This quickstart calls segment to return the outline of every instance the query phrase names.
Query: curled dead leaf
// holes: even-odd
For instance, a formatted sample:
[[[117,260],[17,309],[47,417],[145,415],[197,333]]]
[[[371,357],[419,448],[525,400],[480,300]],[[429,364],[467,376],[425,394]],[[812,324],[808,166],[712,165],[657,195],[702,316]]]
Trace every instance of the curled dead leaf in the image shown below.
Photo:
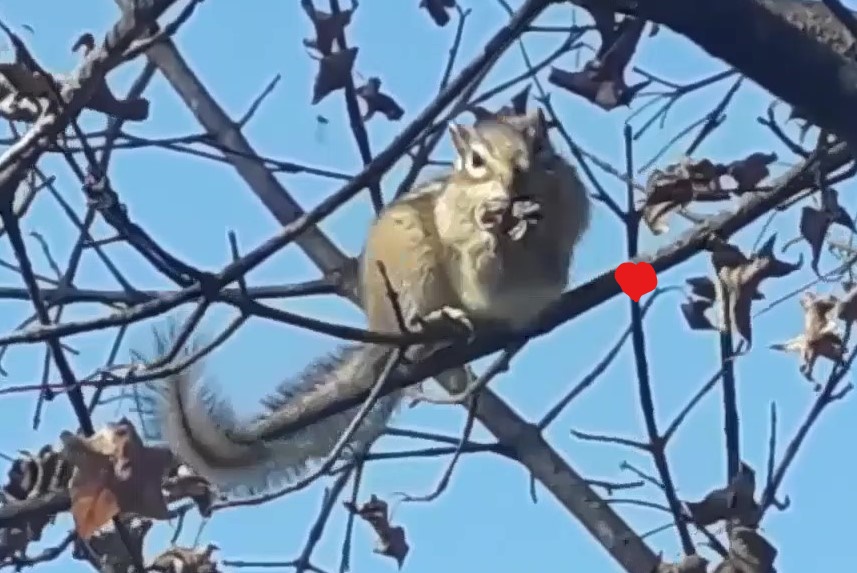
[[[369,501],[358,508],[353,502],[344,502],[345,509],[366,521],[373,529],[377,536],[377,543],[373,552],[394,558],[400,569],[409,551],[409,546],[407,542],[404,529],[400,526],[394,526],[390,524],[388,516],[388,504],[373,494]]]
[[[719,315],[718,328],[723,329],[727,327],[744,338],[749,349],[752,345],[751,307],[753,301],[758,299],[759,287],[765,279],[784,277],[802,267],[803,257],[796,263],[790,263],[777,259],[774,254],[774,245],[777,235],[772,235],[759,250],[756,254],[748,258],[736,247],[718,239],[710,240],[711,258],[717,279],[714,283],[716,292],[716,303]]]
[[[315,38],[311,39],[304,39],[303,42],[306,47],[316,49],[323,57],[332,54],[333,44],[340,34],[344,33],[345,28],[350,24],[353,14],[353,9],[340,10],[336,13],[330,13],[318,10],[314,6],[312,0],[301,0],[302,7],[314,26]]]
[[[21,451],[21,456],[13,461],[7,473],[7,480],[0,491],[0,499],[4,502],[22,501],[65,489],[72,475],[72,467],[50,445],[46,445],[35,454],[25,451]],[[54,521],[54,515],[35,513],[23,522],[9,527],[0,528],[0,564],[13,556],[24,557],[29,543],[39,541],[45,527]]]
[[[811,247],[812,261],[811,267],[818,275],[818,265],[821,251],[830,226],[834,224],[842,225],[853,232],[857,232],[851,218],[845,210],[838,202],[838,192],[834,189],[822,186],[821,193],[821,204],[819,208],[807,206],[802,208],[799,226],[801,236]]]
[[[154,559],[148,570],[160,573],[218,573],[217,561],[212,558],[214,552],[219,548],[215,545],[209,543],[204,549],[197,549],[174,546],[162,553]]]
[[[76,469],[69,485],[71,501],[71,512],[74,518],[76,531],[81,538],[88,539],[93,533],[120,513],[131,513],[156,519],[166,519],[169,515],[161,487],[164,476],[175,461],[168,450],[144,446],[141,439],[132,423],[125,418],[117,423],[111,423],[90,437],[81,437],[69,432],[63,432],[60,437],[64,446],[63,455]]]
[[[849,325],[857,321],[857,284],[845,284],[846,293],[836,305],[835,314],[836,318],[842,320]]]
[[[778,156],[774,153],[769,153],[755,152],[743,159],[732,162],[722,166],[722,174],[731,177],[735,184],[734,188],[730,185],[729,189],[734,193],[739,194],[756,189],[762,181],[770,175],[769,166],[778,160]]]
[[[841,330],[834,318],[841,307],[840,302],[835,296],[829,295],[820,297],[811,292],[805,292],[801,295],[800,302],[804,312],[804,329],[802,333],[788,341],[771,345],[771,349],[797,353],[800,359],[800,372],[808,380],[813,381],[812,373],[816,362],[819,357],[824,357],[838,364],[842,359],[844,351]]]
[[[450,17],[448,11],[456,6],[456,0],[420,0],[419,7],[426,10],[436,25],[443,27],[447,25],[450,20]]]
[[[646,198],[643,204],[643,220],[654,234],[660,234],[669,230],[666,220],[669,215],[695,202],[708,202],[728,200],[732,194],[738,194],[756,189],[761,181],[769,175],[768,166],[777,159],[777,155],[757,152],[744,158],[727,164],[715,163],[707,159],[695,160],[686,157],[662,170],[654,170],[647,181]]]
[[[645,20],[627,16],[616,26],[614,14],[599,14],[596,25],[602,40],[596,57],[586,63],[582,71],[570,72],[553,66],[547,80],[553,84],[583,98],[607,111],[623,106],[629,105],[635,95],[650,83],[649,79],[629,87],[625,80],[625,70],[634,54],[645,25]]]
[[[680,305],[680,309],[684,317],[687,324],[691,330],[718,330],[717,325],[710,315],[713,307],[713,301],[709,300],[687,298],[685,302]]]
[[[712,490],[700,502],[683,502],[689,515],[694,522],[702,526],[712,525],[723,520],[746,524],[755,524],[758,519],[758,506],[754,499],[756,483],[755,478],[755,471],[747,464],[742,462],[737,473],[726,487]]]
[[[67,487],[73,471],[72,466],[56,451],[49,445],[45,445],[34,455],[26,451],[21,452],[22,456],[13,461],[7,473],[7,480],[2,489],[3,495],[16,500],[22,500],[61,490]]]
[[[56,93],[61,93],[66,78],[32,70],[20,62],[0,63],[0,117],[10,120],[33,123],[46,111],[51,108]],[[130,121],[141,121],[148,118],[149,110],[149,101],[144,98],[121,99],[116,97],[105,81],[101,81],[84,107],[88,109]]]
[[[728,556],[724,562],[728,564],[731,569],[737,573],[768,573],[773,571],[774,562],[778,553],[777,549],[760,534],[757,529],[744,526],[733,527],[729,534],[729,545]]]
[[[686,283],[690,286],[690,292],[685,302],[680,307],[686,321],[692,330],[719,330],[718,322],[713,309],[717,296],[714,281],[708,277],[701,276],[686,279]],[[765,299],[764,295],[756,291],[752,296],[753,301]],[[713,313],[716,318],[711,318]]]
[[[654,234],[658,235],[668,231],[669,227],[666,221],[670,215],[696,201],[721,201],[730,199],[730,193],[721,187],[719,180],[719,170],[717,165],[706,159],[695,161],[685,158],[678,162],[670,165],[663,170],[654,170],[649,176],[646,186],[646,195],[642,207],[643,220]]]
[[[352,72],[356,56],[359,50],[356,46],[326,55],[319,59],[319,68],[314,82],[312,104],[317,104],[332,92],[343,89],[351,79]]]
[[[691,294],[696,297],[713,301],[716,297],[716,289],[712,280],[709,277],[702,276],[698,277],[693,277],[686,279],[686,283],[691,287]]]
[[[109,573],[118,573],[131,572],[135,570],[135,560],[143,555],[143,549],[146,537],[154,524],[151,520],[132,515],[126,515],[119,518],[128,534],[128,545],[112,524],[102,528],[86,541],[76,538],[73,545],[72,558],[88,562],[98,571]]]
[[[363,100],[366,105],[366,110],[363,117],[364,121],[368,121],[377,112],[382,113],[389,121],[397,121],[402,118],[404,111],[394,99],[381,91],[381,80],[376,77],[370,77],[365,84],[356,88],[355,93]]]

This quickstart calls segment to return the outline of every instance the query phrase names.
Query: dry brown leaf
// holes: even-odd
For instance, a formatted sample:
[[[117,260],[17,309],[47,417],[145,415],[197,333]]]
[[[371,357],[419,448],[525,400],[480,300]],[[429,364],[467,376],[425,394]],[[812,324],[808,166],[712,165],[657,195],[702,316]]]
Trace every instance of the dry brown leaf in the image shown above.
[[[802,333],[788,341],[771,345],[771,349],[798,353],[800,360],[800,373],[809,380],[813,381],[812,371],[818,358],[825,357],[837,363],[841,361],[844,350],[840,328],[834,318],[840,308],[840,302],[833,294],[820,297],[811,292],[805,292],[801,295],[800,303],[804,311],[804,329]]]
[[[151,520],[130,515],[120,516],[120,520],[128,534],[128,545],[112,524],[99,530],[85,542],[78,537],[74,541],[72,555],[74,559],[88,562],[98,571],[105,573],[123,573],[135,571],[135,560],[142,556],[146,536],[154,524]]]
[[[764,279],[783,277],[797,270],[802,266],[803,257],[796,263],[790,263],[776,259],[774,252],[774,245],[777,235],[772,235],[755,255],[748,258],[736,247],[721,240],[711,240],[711,258],[717,279],[715,285],[717,306],[719,315],[718,328],[724,329],[727,325],[745,339],[749,349],[752,345],[751,309],[753,300],[757,299],[760,285]]]
[[[409,546],[407,542],[404,529],[399,526],[391,525],[388,518],[388,504],[373,494],[369,501],[359,508],[351,502],[344,502],[345,509],[366,521],[374,530],[377,536],[377,543],[373,552],[394,558],[397,562],[400,569],[409,550]]]
[[[456,6],[455,0],[420,0],[419,7],[426,10],[436,25],[443,27],[447,25],[450,20],[450,17],[448,11]]]
[[[35,455],[23,450],[21,456],[13,461],[7,473],[7,480],[0,491],[0,498],[3,502],[22,501],[65,489],[72,475],[72,467],[50,445],[46,445]],[[55,520],[53,515],[35,513],[23,522],[6,528],[0,528],[0,563],[11,557],[25,555],[29,543],[40,540],[44,528]]]
[[[60,75],[52,75],[32,70],[21,62],[0,62],[0,117],[14,121],[35,122],[43,112],[49,108],[57,93],[62,93],[62,83],[68,79]],[[130,121],[141,121],[148,118],[150,102],[147,98],[118,99],[103,79],[83,107]]]
[[[64,83],[77,81],[72,78],[35,69],[29,64],[17,48],[15,62],[0,63],[0,116],[10,120],[34,122],[49,109],[55,109],[56,95],[62,92]],[[148,118],[150,104],[148,99],[140,97],[125,99],[118,99],[102,77],[84,107],[88,109],[130,121],[141,121]],[[72,47],[72,52],[84,48],[84,58],[95,46],[95,40],[91,33],[83,33]]]
[[[835,317],[846,322],[846,324],[854,323],[857,319],[857,284],[848,284],[843,285],[846,289],[846,293],[838,303],[835,310]]]
[[[742,526],[732,528],[729,534],[729,548],[727,558],[716,568],[715,573],[768,573],[774,570],[773,565],[778,552],[756,529]]]
[[[691,330],[718,330],[717,323],[710,317],[714,301],[703,299],[694,299],[688,297],[685,302],[680,305],[680,309],[684,317],[687,324]]]
[[[215,545],[210,544],[202,549],[197,549],[175,546],[165,551],[154,559],[148,570],[163,573],[218,573],[217,561],[212,558],[213,553],[219,548]]]
[[[777,160],[778,156],[774,153],[769,153],[755,152],[743,159],[727,164],[723,166],[723,174],[732,178],[735,183],[735,187],[729,189],[734,193],[740,194],[749,191],[755,190],[763,180],[770,175],[769,166]]]
[[[716,297],[716,291],[713,280],[711,278],[704,276],[686,278],[686,282],[691,288],[691,295],[696,297],[713,301]]]
[[[166,519],[169,515],[161,487],[163,477],[174,462],[172,455],[165,449],[146,447],[131,422],[124,418],[118,423],[110,424],[87,439],[65,431],[60,436],[64,446],[63,455],[76,468],[70,483],[71,510],[78,535],[87,540],[95,531],[121,512],[126,512],[156,519]]]
[[[366,105],[366,111],[363,117],[364,121],[368,121],[376,112],[383,114],[389,121],[397,121],[402,118],[404,111],[398,103],[390,96],[381,91],[381,80],[376,77],[370,77],[365,84],[356,88],[355,93],[363,100]]]
[[[666,220],[669,215],[693,202],[707,202],[727,200],[734,194],[756,189],[759,183],[769,175],[768,166],[777,159],[776,154],[768,154],[756,152],[743,159],[726,164],[716,163],[706,159],[695,161],[686,157],[662,170],[656,170],[651,174],[647,183],[647,195],[643,205],[643,220],[654,234],[660,234],[669,230]]]
[[[359,49],[355,46],[351,48],[323,56],[319,61],[319,69],[314,82],[312,104],[317,104],[332,92],[342,89],[351,81],[352,69]]]
[[[553,67],[547,80],[553,84],[583,98],[607,111],[630,104],[636,94],[651,83],[648,79],[629,87],[625,80],[625,71],[636,50],[646,22],[642,19],[626,16],[616,26],[614,13],[597,12],[593,11],[592,15],[596,18],[596,26],[601,37],[601,42],[596,56],[585,64],[583,70],[574,72]]]
[[[667,217],[695,201],[721,201],[730,199],[729,191],[722,189],[718,180],[723,168],[707,160],[694,161],[689,158],[685,158],[677,163],[668,166],[663,170],[654,170],[649,176],[646,187],[646,197],[643,202],[642,209],[643,220],[653,233],[657,235],[668,231]]]
[[[697,524],[703,526],[712,525],[722,520],[735,521],[742,523],[755,523],[758,515],[758,506],[754,500],[755,492],[755,471],[747,464],[742,462],[739,468],[739,472],[731,479],[727,487],[712,490],[701,500],[697,502],[686,501],[684,504],[691,519]]]
[[[306,47],[318,50],[322,56],[331,55],[334,42],[340,34],[344,33],[345,28],[350,24],[353,13],[352,9],[340,10],[334,14],[318,10],[314,6],[312,0],[301,0],[302,7],[314,26],[315,38],[311,39],[304,39],[303,42]]]
[[[845,210],[838,202],[838,192],[834,189],[822,186],[821,193],[821,206],[818,208],[807,206],[802,209],[799,227],[800,233],[810,246],[812,255],[812,263],[811,267],[818,275],[818,264],[822,247],[830,226],[836,223],[856,232],[853,221]]]
[[[59,452],[54,451],[50,445],[46,445],[35,455],[25,451],[21,452],[22,456],[13,461],[7,473],[7,483],[2,487],[3,494],[17,500],[23,500],[66,488],[71,477],[73,469],[65,460]]]
[[[691,290],[685,301],[679,306],[689,327],[693,330],[719,330],[718,321],[713,307],[716,301],[716,288],[713,281],[708,277],[701,276],[686,279],[686,283],[690,286]],[[752,300],[763,300],[765,296],[757,291],[752,296]]]

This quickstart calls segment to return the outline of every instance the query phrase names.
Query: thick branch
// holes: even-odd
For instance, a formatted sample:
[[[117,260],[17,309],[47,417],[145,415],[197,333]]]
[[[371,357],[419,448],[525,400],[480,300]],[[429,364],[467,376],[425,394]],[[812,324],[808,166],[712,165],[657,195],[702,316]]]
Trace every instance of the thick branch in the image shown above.
[[[713,56],[729,63],[766,90],[801,110],[811,121],[857,146],[857,62],[839,54],[817,38],[789,23],[807,21],[812,17],[809,6],[820,3],[789,0],[640,0],[635,3],[635,13],[649,20],[660,23],[686,37]],[[617,2],[595,0],[587,0],[579,3],[613,5]]]

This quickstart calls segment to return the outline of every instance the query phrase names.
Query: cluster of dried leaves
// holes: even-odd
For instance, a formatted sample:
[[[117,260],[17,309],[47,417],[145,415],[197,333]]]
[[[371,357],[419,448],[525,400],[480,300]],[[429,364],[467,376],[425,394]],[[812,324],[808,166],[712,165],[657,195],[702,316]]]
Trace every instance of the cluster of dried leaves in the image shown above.
[[[61,92],[63,82],[68,80],[63,75],[50,73],[40,67],[16,44],[15,57],[14,61],[0,63],[0,116],[11,121],[21,121],[33,124],[56,100],[57,95]],[[149,102],[147,98],[135,97],[125,99],[117,97],[103,79],[98,85],[95,92],[86,104],[85,108],[110,115],[128,121],[145,121],[149,115]],[[96,47],[94,37],[89,32],[81,35],[72,47],[73,52],[83,48],[84,55]]]
[[[552,67],[548,80],[552,84],[581,97],[607,111],[630,104],[635,95],[651,83],[647,80],[628,87],[625,77],[626,70],[635,52],[646,24],[644,20],[627,16],[619,18],[617,14],[605,7],[594,6],[587,9],[592,16],[601,41],[595,57],[586,63],[582,70],[573,72],[557,67]],[[657,32],[657,27],[652,25],[651,36]]]
[[[146,536],[155,520],[174,519],[177,514],[169,509],[170,504],[186,499],[192,499],[202,517],[209,517],[216,495],[209,483],[175,460],[167,449],[145,445],[133,424],[124,418],[118,422],[108,424],[88,438],[65,431],[59,436],[64,448],[58,452],[47,445],[35,455],[26,453],[12,464],[2,491],[2,502],[8,504],[63,490],[68,490],[75,528],[68,540],[73,541],[73,558],[91,562],[98,570],[121,573],[131,570],[132,559],[111,520],[118,517],[132,537],[131,551],[140,557]],[[386,502],[374,496],[360,508],[346,501],[345,508],[370,524],[377,535],[376,553],[393,558],[401,568],[409,549],[403,528],[390,524]],[[11,563],[21,566],[34,560],[27,553],[28,544],[39,540],[45,527],[54,521],[55,514],[31,516],[21,524],[0,529],[0,564]],[[218,564],[211,558],[216,546],[210,545],[206,548],[171,547],[154,559],[147,567],[151,570],[166,573],[216,573]]]
[[[352,87],[365,104],[364,122],[379,112],[391,121],[397,121],[404,115],[404,111],[396,101],[381,90],[381,79],[370,76],[362,86],[353,87],[353,69],[359,49],[355,47],[344,47],[344,33],[351,20],[357,6],[334,13],[329,13],[315,8],[311,0],[302,0],[301,5],[312,23],[315,31],[315,38],[304,40],[304,45],[317,53],[314,57],[318,62],[318,71],[314,82],[312,104],[317,104],[331,93]]]
[[[351,502],[344,502],[344,505],[349,512],[356,515],[368,523],[376,533],[377,541],[374,552],[395,559],[400,569],[410,549],[406,539],[405,530],[400,526],[395,526],[390,523],[387,503],[373,494],[369,501],[359,507]]]
[[[748,351],[752,344],[752,304],[765,298],[759,288],[765,280],[784,277],[801,268],[803,257],[792,263],[778,259],[774,251],[776,235],[770,237],[756,252],[748,256],[737,247],[715,237],[709,241],[713,276],[688,277],[689,296],[680,308],[691,329],[736,333],[743,338]],[[757,190],[770,173],[768,168],[777,158],[775,154],[754,153],[742,159],[726,164],[687,158],[650,174],[640,209],[641,218],[656,235],[669,231],[668,218],[681,213],[694,221],[696,216],[687,210],[694,204],[726,201]],[[789,341],[771,345],[775,349],[797,353],[800,358],[800,372],[810,381],[817,358],[823,357],[835,362],[841,362],[845,350],[844,333],[855,319],[854,302],[857,292],[847,281],[841,295],[804,292],[799,300],[804,312],[804,332]],[[818,275],[818,264],[830,227],[835,224],[855,232],[853,220],[839,204],[837,191],[819,182],[819,205],[802,207],[799,228],[800,236],[810,247],[812,268]]]
[[[830,294],[821,295],[809,291],[802,293],[799,301],[804,313],[804,327],[802,332],[788,341],[771,345],[773,349],[796,353],[799,358],[799,367],[801,374],[808,380],[814,383],[813,372],[817,359],[823,357],[837,364],[843,361],[847,336],[857,318],[857,287],[853,286],[841,296]],[[815,386],[818,391],[820,387],[816,382]]]
[[[121,517],[120,521],[131,538],[126,541],[112,525],[102,528],[86,541],[75,538],[72,555],[74,559],[90,563],[96,570],[106,573],[125,573],[136,570],[134,563],[136,558],[143,555],[146,535],[151,529],[153,524],[151,520],[131,515]],[[161,573],[218,573],[218,563],[213,557],[216,546],[210,544],[205,547],[192,548],[177,546],[172,546],[156,556],[146,566],[146,570]]]
[[[774,562],[778,552],[758,531],[759,526],[760,508],[755,499],[756,481],[755,472],[747,463],[742,463],[737,474],[730,482],[727,487],[713,490],[698,502],[685,502],[684,507],[687,513],[685,518],[700,526],[709,526],[724,522],[727,533],[727,553],[721,562],[710,571],[714,573],[761,573],[774,571]],[[675,563],[661,563],[656,573],[707,573],[709,569],[709,561],[698,555],[690,555]]]
[[[643,220],[655,235],[669,231],[668,218],[677,213],[683,213],[693,203],[726,201],[747,192],[758,191],[760,183],[770,174],[768,166],[777,160],[776,154],[754,153],[745,158],[728,164],[714,163],[706,159],[694,161],[690,158],[686,158],[661,170],[657,169],[653,170],[648,179],[641,211]]]
[[[50,446],[45,446],[35,455],[28,452],[22,452],[23,456],[12,463],[7,475],[7,480],[0,495],[4,504],[35,498],[49,493],[67,488],[73,472],[71,465]],[[54,515],[36,515],[28,518],[22,523],[6,528],[0,529],[0,564],[16,556],[23,556],[29,543],[40,540],[45,527],[54,521]]]
[[[8,480],[3,489],[4,505],[67,489],[70,498],[76,542],[86,542],[88,549],[78,544],[76,551],[81,558],[95,559],[103,570],[101,562],[126,555],[124,550],[115,551],[117,543],[121,544],[112,531],[114,517],[133,521],[131,530],[136,532],[140,545],[151,524],[151,519],[164,520],[176,517],[169,509],[169,504],[185,499],[193,500],[200,514],[207,517],[216,496],[207,482],[176,461],[167,449],[144,445],[133,424],[125,418],[118,422],[109,424],[88,438],[65,431],[59,436],[64,448],[58,452],[46,445],[36,456],[28,454],[14,462],[8,473]],[[43,528],[55,518],[52,514],[30,516],[24,523],[0,530],[0,562],[27,560],[26,551],[29,543],[40,539]]]
[[[712,265],[714,269],[714,278],[702,277],[693,277],[687,280],[692,296],[681,308],[690,327],[696,330],[713,330],[735,332],[743,338],[749,348],[752,344],[752,325],[751,320],[752,302],[764,297],[758,290],[763,280],[786,276],[802,267],[802,259],[795,263],[790,263],[777,259],[774,253],[775,236],[771,236],[757,252],[748,258],[735,246],[718,239],[711,239],[710,244]]]

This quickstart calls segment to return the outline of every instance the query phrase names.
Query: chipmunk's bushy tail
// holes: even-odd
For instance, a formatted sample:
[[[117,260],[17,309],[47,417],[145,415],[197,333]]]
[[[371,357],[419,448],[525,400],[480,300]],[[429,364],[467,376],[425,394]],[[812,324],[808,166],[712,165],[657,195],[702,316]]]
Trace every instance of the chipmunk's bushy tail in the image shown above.
[[[260,439],[251,443],[235,441],[234,435],[253,436],[255,428],[263,425],[270,427],[270,419],[279,411],[314,394],[336,395],[342,389],[359,382],[362,387],[371,387],[383,371],[392,350],[386,347],[368,344],[341,346],[337,351],[314,362],[296,377],[281,384],[273,393],[262,400],[264,413],[244,423],[238,420],[230,404],[203,381],[202,366],[193,365],[156,383],[157,392],[151,412],[158,436],[180,460],[223,491],[235,494],[251,495],[298,479],[307,472],[312,464],[325,458],[353,420],[359,406],[325,418],[282,439],[268,441]],[[363,420],[345,451],[364,451],[382,432],[400,400],[400,392],[383,396]],[[159,346],[165,346],[159,337]]]

